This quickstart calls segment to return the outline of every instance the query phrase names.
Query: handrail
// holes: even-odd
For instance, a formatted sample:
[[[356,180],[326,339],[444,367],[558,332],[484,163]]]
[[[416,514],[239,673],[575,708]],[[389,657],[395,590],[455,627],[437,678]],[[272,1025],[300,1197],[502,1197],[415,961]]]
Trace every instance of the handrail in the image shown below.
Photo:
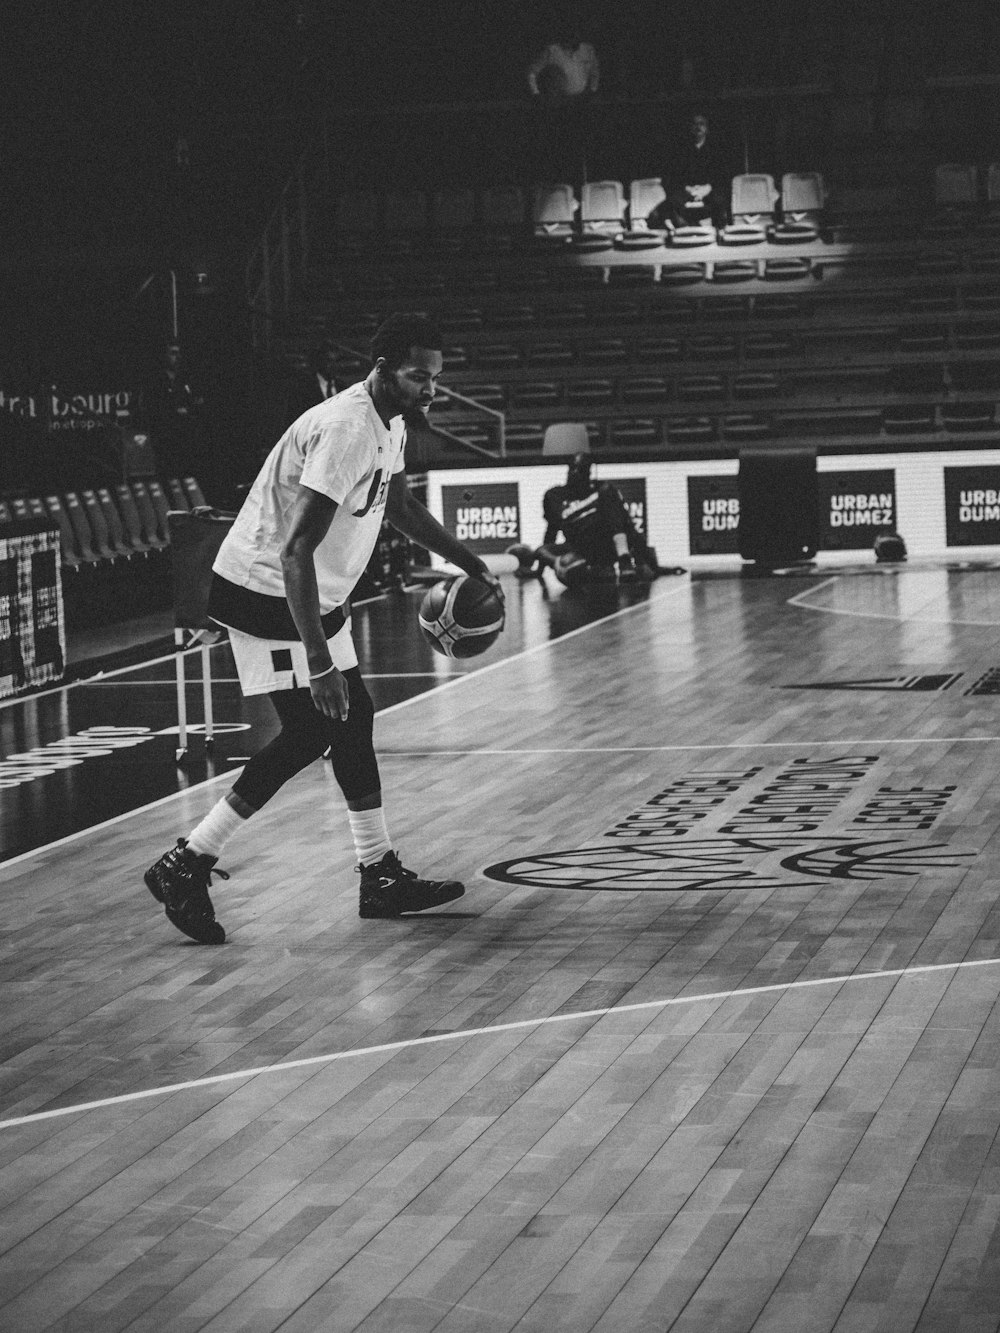
[[[435,389],[436,393],[463,403],[496,419],[498,434],[498,449],[497,453],[467,441],[436,424],[428,425],[429,429],[476,453],[494,460],[506,457],[506,420],[504,412],[497,410],[439,384]],[[349,345],[329,338],[324,344],[352,356],[364,359],[364,354],[358,349]]]

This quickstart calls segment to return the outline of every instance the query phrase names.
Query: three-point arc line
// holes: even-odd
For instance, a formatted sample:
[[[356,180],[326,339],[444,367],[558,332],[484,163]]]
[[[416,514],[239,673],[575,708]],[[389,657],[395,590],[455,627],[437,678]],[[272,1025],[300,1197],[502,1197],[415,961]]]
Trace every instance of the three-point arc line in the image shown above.
[[[483,1036],[488,1036],[580,1020],[702,1003],[721,1002],[730,999],[880,979],[904,979],[942,972],[1000,964],[1000,958],[985,959],[873,971],[676,997],[553,1015],[470,1029],[463,1029],[287,1061],[189,1080],[25,1115],[0,1121],[0,1130],[179,1092],[351,1059]]]

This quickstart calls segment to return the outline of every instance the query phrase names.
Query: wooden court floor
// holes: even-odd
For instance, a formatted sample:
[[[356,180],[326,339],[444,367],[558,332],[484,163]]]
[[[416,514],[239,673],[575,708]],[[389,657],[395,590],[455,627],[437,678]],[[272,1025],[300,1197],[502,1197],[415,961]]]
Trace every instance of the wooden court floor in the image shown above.
[[[0,868],[4,962],[0,1083],[0,1329],[195,1332],[622,1332],[979,1333],[1000,1327],[1000,926],[996,775],[1000,753],[1000,591],[995,570],[908,567],[796,577],[663,579],[641,600],[382,711],[376,724],[391,827],[406,862],[466,879],[467,897],[439,912],[397,921],[361,921],[343,803],[322,761],[294,780],[227,851],[214,902],[231,938],[220,950],[190,945],[167,924],[142,885],[142,870],[226,790],[210,782]]]

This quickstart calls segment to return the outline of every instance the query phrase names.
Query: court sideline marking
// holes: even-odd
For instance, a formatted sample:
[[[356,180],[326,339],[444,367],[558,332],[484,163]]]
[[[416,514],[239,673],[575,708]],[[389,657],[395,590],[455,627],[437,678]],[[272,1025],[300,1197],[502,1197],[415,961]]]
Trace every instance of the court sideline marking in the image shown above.
[[[597,626],[605,624],[639,608],[651,606],[655,599],[651,596],[553,639],[548,639],[516,654],[461,674],[457,674],[429,689],[376,711],[376,716],[384,716],[471,679],[477,679],[483,675],[564,642]],[[66,845],[96,832],[110,828],[135,816],[157,808],[223,781],[232,782],[240,771],[234,768],[149,803],[20,854],[0,862],[0,876],[7,869],[41,854]],[[689,578],[655,600],[664,600],[691,587]],[[134,667],[122,670],[138,669]]]
[[[825,606],[812,605],[804,599],[838,582],[839,576],[834,576],[788,599],[787,604],[817,613],[838,615],[859,618],[884,619],[896,623],[923,624],[946,624],[980,626],[997,628],[998,624],[997,620],[970,620],[945,617],[919,615],[891,615],[877,612],[850,610]]]
[[[1000,957],[874,971],[780,983],[599,1008],[437,1034],[297,1059],[204,1077],[1,1120],[0,1130],[128,1103],[168,1094],[341,1061],[353,1058],[412,1049],[416,1047],[528,1029],[585,1019],[707,1002],[723,1002],[730,999],[864,981],[895,978],[899,980],[941,972],[998,965]]]

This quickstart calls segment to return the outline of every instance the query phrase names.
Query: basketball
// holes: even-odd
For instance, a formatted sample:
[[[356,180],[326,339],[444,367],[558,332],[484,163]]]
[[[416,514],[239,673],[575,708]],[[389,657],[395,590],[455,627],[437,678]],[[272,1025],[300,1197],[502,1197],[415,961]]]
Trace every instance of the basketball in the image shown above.
[[[491,586],[472,576],[459,575],[435,584],[425,595],[418,614],[419,623],[425,638],[436,651],[450,658],[470,658],[485,652],[496,640],[504,627],[505,617],[503,602]]]

